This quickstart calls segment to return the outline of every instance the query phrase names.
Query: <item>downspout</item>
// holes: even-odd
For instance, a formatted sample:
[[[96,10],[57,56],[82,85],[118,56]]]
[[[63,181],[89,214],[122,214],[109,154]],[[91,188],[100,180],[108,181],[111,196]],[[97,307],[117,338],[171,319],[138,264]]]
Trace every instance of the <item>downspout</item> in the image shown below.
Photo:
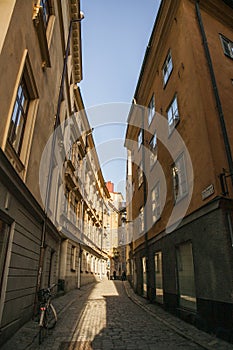
[[[231,180],[233,186],[233,163],[231,150],[229,140],[225,123],[224,116],[218,90],[215,76],[213,66],[209,49],[207,40],[203,23],[201,14],[200,12],[199,1],[196,1],[195,5],[198,22],[203,42],[204,48],[205,53],[211,78],[212,85],[215,98],[217,107],[220,124],[223,137],[224,144],[227,158],[228,162],[229,169],[231,176]]]

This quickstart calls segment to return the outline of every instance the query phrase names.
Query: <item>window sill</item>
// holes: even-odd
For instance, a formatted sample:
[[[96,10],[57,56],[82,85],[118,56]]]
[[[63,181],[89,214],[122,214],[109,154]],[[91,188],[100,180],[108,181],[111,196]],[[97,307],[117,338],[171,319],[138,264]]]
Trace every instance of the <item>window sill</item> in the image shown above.
[[[168,130],[168,138],[170,138],[175,130],[179,124],[180,123],[180,119],[178,119],[173,128],[170,132],[170,130]]]
[[[24,165],[20,159],[19,155],[17,154],[11,144],[10,144],[8,140],[6,146],[5,151],[6,155],[10,161],[13,166],[20,175],[22,176],[25,169],[25,167]]]

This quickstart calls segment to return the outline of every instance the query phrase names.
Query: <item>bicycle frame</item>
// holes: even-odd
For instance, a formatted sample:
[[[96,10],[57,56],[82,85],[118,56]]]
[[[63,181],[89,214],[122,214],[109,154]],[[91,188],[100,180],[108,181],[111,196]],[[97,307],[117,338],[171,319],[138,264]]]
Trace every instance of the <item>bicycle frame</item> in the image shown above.
[[[55,325],[57,321],[57,314],[55,309],[51,302],[52,297],[51,293],[51,289],[57,284],[55,284],[50,287],[46,289],[43,289],[39,292],[41,293],[40,312],[39,326],[40,328],[39,339],[39,343],[40,345],[43,340],[43,330],[46,331],[53,328]]]

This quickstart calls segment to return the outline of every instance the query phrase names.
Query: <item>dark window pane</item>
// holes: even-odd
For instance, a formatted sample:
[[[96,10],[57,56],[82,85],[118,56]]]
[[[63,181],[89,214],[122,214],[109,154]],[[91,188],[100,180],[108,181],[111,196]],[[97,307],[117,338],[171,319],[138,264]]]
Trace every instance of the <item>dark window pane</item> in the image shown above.
[[[40,3],[41,8],[42,6],[43,14],[43,19],[45,27],[46,29],[48,24],[49,18],[50,14],[51,15],[50,11],[50,7],[49,0],[41,0]]]
[[[17,153],[20,154],[20,151],[22,143],[25,126],[27,117],[28,109],[30,100],[29,99],[29,94],[26,85],[24,77],[23,77],[20,84],[18,88],[16,99],[11,119],[10,127],[8,135],[8,139],[11,144]]]

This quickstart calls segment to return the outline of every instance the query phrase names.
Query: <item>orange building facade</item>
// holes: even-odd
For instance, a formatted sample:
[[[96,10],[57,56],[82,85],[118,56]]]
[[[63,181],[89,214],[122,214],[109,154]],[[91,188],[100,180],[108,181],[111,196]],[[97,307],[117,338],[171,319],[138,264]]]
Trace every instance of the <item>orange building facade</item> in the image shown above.
[[[128,149],[128,185],[127,189],[128,199],[127,218],[131,239],[128,255],[128,276],[136,291],[153,301],[160,303],[168,310],[192,322],[203,329],[219,333],[221,329],[228,329],[232,326],[233,300],[233,265],[232,204],[233,164],[232,160],[233,138],[232,116],[233,102],[233,6],[231,1],[208,0],[202,1],[181,0],[171,1],[163,0],[161,4],[146,52],[129,116],[125,144]]]

